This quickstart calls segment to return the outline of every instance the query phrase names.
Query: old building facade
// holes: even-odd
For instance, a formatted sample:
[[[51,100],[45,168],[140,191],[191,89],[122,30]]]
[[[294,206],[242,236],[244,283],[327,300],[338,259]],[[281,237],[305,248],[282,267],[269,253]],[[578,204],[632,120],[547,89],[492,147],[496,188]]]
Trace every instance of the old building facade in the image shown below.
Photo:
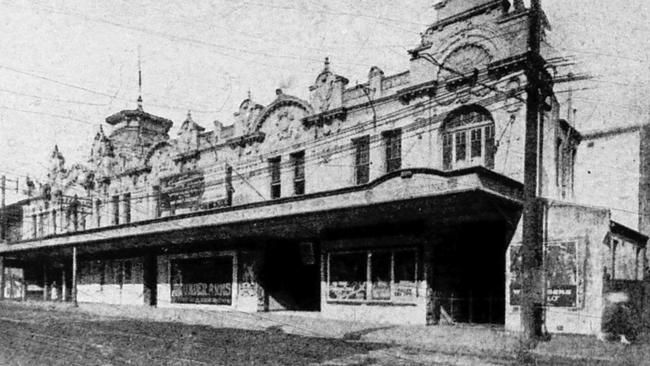
[[[499,0],[444,0],[437,5],[439,19],[423,32],[420,44],[410,52],[410,69],[390,76],[377,67],[370,68],[367,82],[354,86],[326,59],[305,100],[277,90],[275,100],[264,107],[248,96],[233,115],[232,125],[215,121],[208,130],[188,114],[176,137],[168,135],[173,121],[144,112],[143,103],[108,117],[95,136],[88,162],[70,165],[56,146],[51,156],[47,182],[28,199],[13,208],[18,237],[0,247],[5,267],[19,269],[24,283],[20,297],[70,300],[75,286],[77,301],[250,311],[317,310],[325,316],[345,319],[423,324],[444,321],[502,323],[515,330],[518,323],[516,253],[508,249],[520,245],[523,169],[528,9]],[[546,221],[555,223],[549,260],[567,276],[557,275],[557,290],[563,298],[549,306],[564,309],[549,321],[562,322],[574,315],[598,313],[601,308],[590,300],[602,294],[602,282],[582,280],[601,277],[600,260],[593,262],[613,228],[607,211],[594,211],[549,200]],[[558,103],[550,96],[543,117],[541,195],[570,202],[573,198],[573,163],[581,135],[558,117]],[[592,332],[594,325],[571,320],[559,331]],[[578,210],[574,221],[558,220],[569,210]],[[593,273],[576,272],[588,264]],[[76,252],[76,272],[71,261]]]

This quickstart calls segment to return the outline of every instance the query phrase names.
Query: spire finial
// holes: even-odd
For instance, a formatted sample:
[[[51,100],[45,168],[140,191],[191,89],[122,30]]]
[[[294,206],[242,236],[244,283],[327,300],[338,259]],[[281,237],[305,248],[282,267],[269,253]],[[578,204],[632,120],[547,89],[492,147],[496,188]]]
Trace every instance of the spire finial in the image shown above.
[[[141,47],[142,46],[138,45],[138,91],[139,95],[137,101],[139,111],[143,109],[142,104],[142,78],[141,57]]]
[[[248,100],[252,100],[252,96],[250,88],[249,87],[247,94],[247,98]]]
[[[329,57],[325,57],[324,66],[325,70],[329,70],[330,65],[330,61]]]
[[[191,120],[192,118],[191,114],[191,110],[188,110],[187,115],[187,120]]]

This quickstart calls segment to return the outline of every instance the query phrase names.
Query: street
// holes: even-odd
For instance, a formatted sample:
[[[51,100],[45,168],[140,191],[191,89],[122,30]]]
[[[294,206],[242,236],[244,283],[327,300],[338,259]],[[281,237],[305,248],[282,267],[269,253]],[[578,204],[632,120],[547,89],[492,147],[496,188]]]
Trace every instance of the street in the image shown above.
[[[295,322],[292,326],[301,328],[301,334],[286,334],[287,324],[281,321],[269,326],[271,317],[261,317],[257,327],[245,321],[255,316],[250,314],[224,313],[230,319],[207,325],[188,323],[188,316],[169,321],[146,319],[134,319],[132,315],[116,316],[120,308],[113,306],[113,312],[96,312],[45,304],[35,305],[0,302],[0,364],[5,365],[326,365],[334,366],[367,365],[519,365],[523,362],[509,351],[490,355],[486,352],[451,351],[447,348],[434,346],[424,347],[415,338],[412,346],[392,341],[368,341],[363,332],[350,332],[348,337],[326,337]],[[537,355],[530,360],[533,365],[608,365],[613,363],[595,360],[579,360]],[[620,357],[621,364],[637,365],[643,357],[642,349],[634,347],[626,350],[633,358]]]
[[[83,312],[67,311],[55,308],[31,307],[5,303],[0,306],[0,364],[5,365],[495,365],[512,363],[491,361],[472,356],[462,356],[439,353],[416,348],[387,344],[302,336],[284,333],[280,327],[268,327],[265,331],[192,325],[181,323],[94,316]]]
[[[7,365],[362,365],[402,365],[447,364],[455,357],[437,355],[433,353],[382,344],[355,342],[285,334],[277,328],[272,327],[264,331],[212,327],[171,322],[159,322],[109,318],[95,320],[88,314],[2,304],[1,318],[0,364]]]

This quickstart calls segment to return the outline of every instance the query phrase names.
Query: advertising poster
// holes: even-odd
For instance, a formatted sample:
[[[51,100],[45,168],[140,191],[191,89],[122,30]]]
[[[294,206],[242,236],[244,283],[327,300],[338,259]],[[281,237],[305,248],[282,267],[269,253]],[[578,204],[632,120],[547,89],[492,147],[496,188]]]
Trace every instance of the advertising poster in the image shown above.
[[[557,307],[577,307],[577,272],[576,243],[572,241],[562,242],[548,243],[545,260],[546,276],[546,288],[547,294],[546,299],[547,305]]]

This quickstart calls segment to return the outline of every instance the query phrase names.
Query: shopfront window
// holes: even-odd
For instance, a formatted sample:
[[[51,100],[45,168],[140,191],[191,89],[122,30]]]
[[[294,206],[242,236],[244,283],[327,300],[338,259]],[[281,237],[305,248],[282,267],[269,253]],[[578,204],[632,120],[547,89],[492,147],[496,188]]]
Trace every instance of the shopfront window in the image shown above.
[[[329,260],[329,266],[330,270],[329,277],[329,298],[343,300],[362,300],[366,299],[367,267],[367,252],[358,252],[356,253],[343,253],[331,254]]]
[[[417,254],[415,249],[405,249],[401,250],[385,250],[330,253],[328,270],[329,286],[328,296],[329,300],[354,301],[387,301],[406,302],[414,300],[417,296]]]
[[[219,257],[196,258],[180,258],[171,260],[171,279],[172,283],[171,294],[172,303],[187,303],[202,304],[225,305],[232,305],[233,261],[233,256],[217,256]]]
[[[390,300],[391,296],[391,252],[378,252],[371,254],[371,287],[371,296],[373,300]]]

